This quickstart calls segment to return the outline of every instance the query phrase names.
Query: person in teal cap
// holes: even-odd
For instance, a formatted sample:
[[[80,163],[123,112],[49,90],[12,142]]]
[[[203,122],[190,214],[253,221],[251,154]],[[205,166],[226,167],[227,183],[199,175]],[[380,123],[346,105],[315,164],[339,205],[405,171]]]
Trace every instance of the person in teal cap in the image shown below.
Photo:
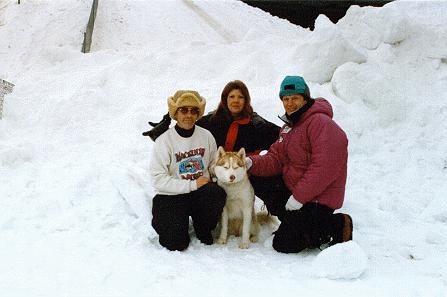
[[[333,111],[329,102],[323,98],[312,98],[307,84],[302,76],[286,76],[281,83],[279,95],[285,111],[284,115],[280,117],[285,123],[281,129],[277,141],[272,144],[267,154],[250,156],[246,159],[250,174],[256,176],[281,176],[280,183],[265,185],[270,188],[270,193],[261,198],[269,211],[280,219],[281,223],[273,238],[273,248],[279,252],[290,253],[297,253],[306,248],[316,248],[327,243],[331,245],[348,241],[352,239],[352,218],[346,214],[333,212],[343,206],[347,174],[348,144],[347,136],[340,126],[332,119]]]

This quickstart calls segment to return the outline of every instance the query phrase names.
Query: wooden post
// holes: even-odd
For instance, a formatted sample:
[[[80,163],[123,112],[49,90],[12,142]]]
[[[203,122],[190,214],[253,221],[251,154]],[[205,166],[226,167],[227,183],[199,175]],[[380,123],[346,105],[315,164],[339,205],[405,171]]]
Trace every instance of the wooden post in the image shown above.
[[[86,53],[90,52],[90,47],[91,47],[94,24],[96,17],[98,2],[98,0],[93,0],[92,6],[91,10],[90,15],[86,29],[84,33],[84,39],[82,47],[81,52]]]

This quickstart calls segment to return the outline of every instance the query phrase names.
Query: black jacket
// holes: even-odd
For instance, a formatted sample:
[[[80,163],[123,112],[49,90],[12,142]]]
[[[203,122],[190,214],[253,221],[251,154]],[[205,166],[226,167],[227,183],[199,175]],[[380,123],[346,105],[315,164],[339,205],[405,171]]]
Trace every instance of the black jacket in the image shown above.
[[[240,124],[235,144],[233,150],[237,151],[244,146],[246,153],[251,153],[269,149],[270,145],[277,140],[280,128],[276,125],[266,120],[254,112],[251,121],[247,124]],[[224,146],[229,128],[232,122],[232,121],[221,119],[213,121],[212,118],[215,112],[211,112],[197,121],[196,124],[210,131],[216,140],[217,146]]]

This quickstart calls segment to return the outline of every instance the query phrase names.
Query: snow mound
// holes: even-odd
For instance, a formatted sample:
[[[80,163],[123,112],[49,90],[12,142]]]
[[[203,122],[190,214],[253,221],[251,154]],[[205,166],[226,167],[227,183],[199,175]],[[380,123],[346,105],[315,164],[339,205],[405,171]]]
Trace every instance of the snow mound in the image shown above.
[[[345,17],[340,20],[337,24],[339,28],[347,39],[364,49],[371,50],[377,49],[381,43],[395,44],[401,42],[406,39],[410,32],[411,27],[404,12],[396,5],[389,5],[382,8],[372,7],[361,7],[354,5],[348,9]]]
[[[313,35],[309,36],[308,40],[300,45],[297,49],[295,55],[302,70],[302,74],[306,79],[314,82],[321,83],[329,82],[332,78],[333,74],[338,67],[348,62],[362,63],[366,61],[366,56],[353,47],[349,41],[343,37],[342,33],[325,15],[320,15],[315,22],[315,30]]]
[[[313,274],[318,277],[333,279],[355,279],[361,276],[367,268],[368,259],[365,253],[358,244],[353,241],[350,241],[345,243],[337,244],[322,251],[313,262]]]

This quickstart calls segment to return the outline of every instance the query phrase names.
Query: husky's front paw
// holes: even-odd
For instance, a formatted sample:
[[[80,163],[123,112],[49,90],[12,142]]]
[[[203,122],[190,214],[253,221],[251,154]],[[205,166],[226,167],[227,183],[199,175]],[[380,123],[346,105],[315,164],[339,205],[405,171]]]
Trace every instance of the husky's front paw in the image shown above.
[[[227,243],[227,239],[222,237],[219,237],[217,241],[218,244],[226,244]]]
[[[257,235],[253,235],[250,237],[250,241],[254,243],[258,242],[258,236]]]
[[[241,241],[239,244],[239,248],[242,249],[248,249],[250,244],[250,243],[249,241],[245,242],[246,241]]]

